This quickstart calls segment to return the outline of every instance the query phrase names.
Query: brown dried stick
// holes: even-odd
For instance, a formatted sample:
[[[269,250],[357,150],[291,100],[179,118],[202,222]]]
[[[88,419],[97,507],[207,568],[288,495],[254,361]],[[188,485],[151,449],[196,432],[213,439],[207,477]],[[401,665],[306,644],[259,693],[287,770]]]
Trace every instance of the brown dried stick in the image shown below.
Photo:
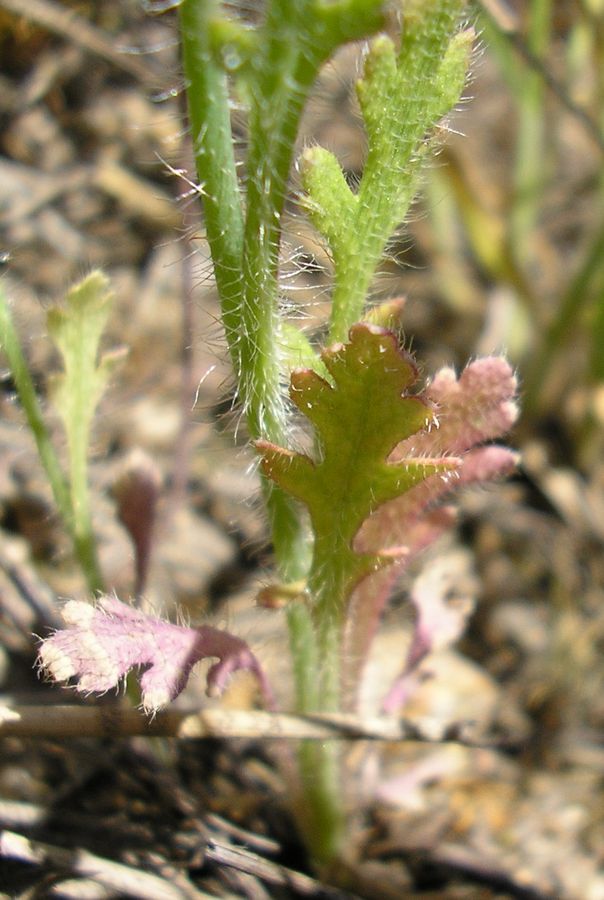
[[[158,736],[184,739],[223,738],[338,740],[420,741],[429,742],[453,741],[482,747],[489,742],[464,733],[463,726],[449,727],[433,721],[413,721],[383,717],[361,717],[345,714],[319,714],[303,716],[255,711],[241,711],[217,709],[165,710],[150,718],[135,709],[114,705],[94,706],[61,705],[39,706],[15,705],[0,707],[0,736],[43,737],[95,737]]]

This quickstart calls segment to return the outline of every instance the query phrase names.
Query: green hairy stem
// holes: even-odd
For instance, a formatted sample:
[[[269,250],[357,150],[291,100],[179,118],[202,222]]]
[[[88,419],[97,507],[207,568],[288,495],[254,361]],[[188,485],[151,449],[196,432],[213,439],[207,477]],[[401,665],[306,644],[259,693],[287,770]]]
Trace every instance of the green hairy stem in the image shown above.
[[[390,480],[357,485],[354,451],[344,466],[338,494],[324,508],[315,498],[324,488],[308,481],[306,494],[288,477],[295,468],[307,473],[306,461],[290,467],[289,446],[291,405],[284,391],[290,357],[308,360],[310,376],[328,378],[302,387],[320,393],[329,388],[329,358],[320,359],[303,334],[284,323],[280,312],[279,257],[282,218],[301,114],[321,66],[346,42],[370,37],[385,26],[383,0],[266,0],[258,25],[227,15],[217,0],[182,0],[179,10],[190,125],[208,238],[222,309],[225,332],[250,435],[263,454],[264,485],[279,575],[285,582],[306,579],[306,590],[288,607],[288,620],[298,712],[333,711],[341,707],[340,662],[343,624],[349,595],[368,565],[380,567],[373,558],[359,561],[351,542],[363,517],[371,512],[370,501]],[[363,177],[356,192],[350,191],[336,157],[319,147],[302,154],[301,169],[307,212],[328,246],[335,265],[329,341],[346,341],[350,327],[362,318],[376,268],[393,233],[404,218],[415,191],[420,164],[426,156],[426,134],[458,100],[464,82],[472,34],[458,30],[463,0],[407,0],[404,5],[401,44],[382,34],[371,43],[357,91],[367,133],[368,151]],[[303,744],[300,751],[301,795],[295,803],[313,857],[324,866],[341,853],[344,833],[338,754],[333,742],[322,745]],[[231,105],[234,98],[247,112],[247,150],[239,179],[231,128]],[[299,499],[309,508],[314,541],[311,545]],[[372,336],[358,338],[367,353],[373,352]],[[350,486],[358,492],[347,501]]]
[[[246,267],[252,271],[253,264],[249,259],[249,239],[244,240],[244,211],[237,178],[231,130],[229,96],[226,71],[215,57],[216,24],[223,24],[218,17],[218,4],[210,1],[186,0],[180,6],[180,16],[184,66],[187,83],[189,114],[195,159],[203,196],[206,231],[212,255],[227,341],[238,383],[239,395],[246,411],[251,437],[267,434],[278,440],[285,434],[285,409],[280,399],[277,330],[278,323],[275,299],[254,294],[250,284],[244,292],[244,243],[248,247]],[[297,561],[304,556],[304,536],[291,501],[277,490],[265,486],[272,529],[277,536],[276,552],[288,577],[297,577]]]
[[[288,432],[287,409],[282,390],[283,374],[281,366],[278,270],[281,219],[300,115],[320,67],[342,41],[361,37],[381,24],[380,2],[352,0],[324,7],[314,0],[273,0],[267,4],[264,23],[253,37],[241,27],[226,27],[217,3],[212,0],[184,0],[179,9],[190,121],[197,170],[202,189],[206,228],[215,268],[227,340],[251,437],[284,442]],[[307,537],[296,508],[277,488],[265,485],[276,556],[283,578],[296,579],[304,574],[308,559]],[[243,204],[237,179],[231,133],[227,72],[215,52],[220,44],[246,58],[242,66],[246,94],[250,98],[247,194]]]

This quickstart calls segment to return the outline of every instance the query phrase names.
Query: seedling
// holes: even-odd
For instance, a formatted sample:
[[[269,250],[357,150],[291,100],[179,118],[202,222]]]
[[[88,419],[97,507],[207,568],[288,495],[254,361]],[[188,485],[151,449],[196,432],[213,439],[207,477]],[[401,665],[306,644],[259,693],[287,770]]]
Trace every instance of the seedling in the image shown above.
[[[381,0],[267,0],[259,25],[214,0],[181,0],[179,12],[192,141],[226,338],[237,382],[238,396],[260,464],[279,581],[264,593],[265,600],[286,600],[297,713],[334,712],[353,709],[371,640],[392,587],[411,560],[455,521],[448,497],[459,486],[500,476],[514,468],[514,453],[489,443],[506,432],[516,417],[514,373],[502,358],[473,361],[458,377],[446,368],[422,386],[414,361],[400,343],[402,303],[372,304],[372,278],[414,195],[422,162],[428,157],[435,128],[458,101],[464,83],[473,35],[464,25],[462,0],[405,0],[398,37],[386,36],[386,12]],[[203,657],[218,657],[207,678],[210,690],[220,690],[233,670],[246,667],[256,674],[264,703],[273,704],[268,678],[243,642],[215,629],[172,626],[105,596],[94,607],[72,602],[65,607],[66,627],[43,642],[40,661],[56,680],[76,679],[80,692],[105,691],[123,678],[131,667],[141,667],[142,705],[150,713],[177,696],[193,664]],[[299,161],[304,207],[334,260],[331,321],[316,345],[284,319],[280,302],[279,259],[282,220],[300,115],[320,68],[342,44],[352,40],[369,40],[357,94],[367,136],[367,158],[360,184],[351,190],[336,157],[323,147],[306,148]],[[330,868],[344,852],[346,832],[340,755],[335,744],[302,742],[298,755],[299,783],[292,790],[294,809],[316,866]],[[436,643],[459,633],[460,624],[447,609],[435,580],[414,593],[417,618],[410,650],[396,685],[382,686],[386,709],[396,710],[405,699],[408,676]],[[247,112],[248,142],[244,178],[237,175],[231,126],[232,99]],[[61,400],[66,416],[73,404],[67,366]],[[301,415],[309,424],[305,449],[294,443]],[[303,366],[291,370],[292,347]]]

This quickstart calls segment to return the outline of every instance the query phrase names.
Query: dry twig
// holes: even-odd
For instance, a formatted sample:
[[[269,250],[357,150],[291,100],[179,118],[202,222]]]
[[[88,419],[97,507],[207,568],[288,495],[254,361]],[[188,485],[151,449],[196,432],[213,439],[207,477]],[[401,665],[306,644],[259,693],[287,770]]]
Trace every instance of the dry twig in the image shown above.
[[[241,711],[211,708],[190,710],[167,709],[149,718],[136,709],[114,705],[90,706],[66,705],[36,706],[15,705],[0,707],[0,736],[14,736],[43,738],[157,736],[184,739],[219,738],[337,740],[358,740],[438,742],[451,741],[471,745],[486,746],[489,742],[470,734],[471,722],[448,726],[433,720],[409,720],[385,717],[360,717],[344,714],[323,714],[307,715],[275,714],[262,711]]]

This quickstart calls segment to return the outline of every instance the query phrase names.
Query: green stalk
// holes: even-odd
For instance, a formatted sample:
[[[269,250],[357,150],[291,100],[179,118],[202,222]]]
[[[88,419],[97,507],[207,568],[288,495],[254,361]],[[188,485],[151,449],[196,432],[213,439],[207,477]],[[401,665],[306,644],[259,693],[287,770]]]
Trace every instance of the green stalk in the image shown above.
[[[280,445],[287,444],[289,431],[287,407],[283,390],[278,279],[278,258],[281,235],[281,220],[300,116],[321,62],[321,53],[305,44],[312,19],[310,0],[272,0],[268,5],[259,52],[249,124],[247,211],[243,240],[241,330],[251,338],[242,344],[241,373],[250,432],[253,437],[265,437]],[[277,488],[273,488],[268,496],[275,553],[282,577],[288,581],[305,576],[309,560],[307,535],[295,503]]]
[[[342,0],[326,4],[317,0],[266,0],[263,22],[254,32],[220,18],[217,0],[183,0],[180,11],[184,63],[197,173],[202,186],[207,234],[215,267],[227,338],[251,438],[263,438],[285,447],[289,442],[290,423],[283,385],[282,345],[278,277],[281,222],[300,116],[320,66],[342,42],[367,36],[383,24],[382,0]],[[342,846],[343,822],[338,753],[332,741],[319,746],[306,741],[300,748],[300,767],[303,787],[299,813],[312,855],[321,864],[333,858]],[[336,707],[338,693],[330,690],[322,696],[323,676],[318,677],[317,664],[320,659],[321,672],[329,670],[332,686],[339,678],[338,642],[326,641],[304,604],[294,602],[288,613],[298,710],[307,712]],[[297,504],[278,487],[264,483],[278,568],[284,581],[295,581],[307,575],[310,558],[307,532]],[[240,81],[250,104],[245,214],[242,209],[233,153],[227,81],[221,53],[229,42],[241,51]]]
[[[221,65],[214,59],[211,24],[218,15],[219,4],[214,0],[183,0],[179,7],[183,62],[187,88],[189,120],[196,166],[202,189],[206,231],[214,265],[214,272],[222,307],[223,322],[235,372],[240,373],[239,333],[241,298],[241,259],[243,243],[243,214],[234,159],[226,75]]]
[[[339,596],[340,583],[345,580],[336,548],[329,560],[331,567],[327,568],[325,555],[318,551],[315,539],[312,568],[308,580],[307,598],[295,601],[288,609],[288,624],[296,697],[296,708],[299,713],[334,712],[341,710],[341,643],[343,623],[342,616],[335,615],[328,607],[334,596]],[[301,741],[298,753],[301,795],[295,802],[296,813],[307,845],[315,864],[321,867],[327,866],[341,853],[345,834],[345,819],[340,745],[333,741]],[[339,572],[334,572],[334,564]]]
[[[82,453],[72,453],[71,484],[67,484],[53,446],[44,420],[28,366],[23,354],[3,289],[0,284],[0,343],[7,357],[20,402],[26,416],[29,428],[35,440],[41,462],[46,473],[58,511],[72,537],[77,558],[84,573],[89,589],[93,592],[103,590],[103,583],[98,564],[94,539],[92,532],[88,496],[86,456],[87,443],[83,450],[84,459],[82,463]]]
[[[190,122],[197,173],[202,186],[206,230],[212,256],[227,341],[251,437],[263,437],[277,441],[282,440],[285,427],[285,412],[280,389],[276,311],[274,303],[267,305],[266,298],[274,281],[272,291],[276,297],[276,272],[263,269],[263,277],[267,283],[262,297],[254,296],[252,284],[245,284],[243,263],[244,251],[244,219],[235,164],[226,73],[215,55],[213,37],[219,12],[216,0],[183,0],[179,8],[183,59],[186,80]],[[297,508],[280,490],[264,483],[264,489],[275,541],[275,549],[283,578],[294,580],[301,575],[299,561],[304,561],[306,537],[302,530]],[[246,253],[248,274],[254,261],[250,247],[254,242],[254,228],[259,234],[274,218],[270,205],[265,204],[260,215],[251,217],[246,228]],[[265,265],[265,261],[258,258],[258,264]]]
[[[317,865],[325,866],[336,858],[341,851],[345,832],[345,819],[343,803],[340,749],[338,742],[302,741],[298,751],[300,794],[293,800],[297,817],[311,856]],[[288,624],[296,694],[295,708],[301,713],[311,714],[318,711],[333,711],[337,709],[332,700],[339,695],[339,688],[333,689],[335,680],[339,683],[340,664],[339,655],[339,637],[332,631],[331,636],[336,638],[329,648],[317,635],[308,606],[302,602],[294,602],[288,609]]]
[[[297,815],[306,844],[315,865],[329,877],[329,866],[342,855],[345,836],[345,817],[342,778],[341,749],[340,743],[332,740],[323,742],[309,741],[302,741],[298,755],[303,794],[296,805]]]

